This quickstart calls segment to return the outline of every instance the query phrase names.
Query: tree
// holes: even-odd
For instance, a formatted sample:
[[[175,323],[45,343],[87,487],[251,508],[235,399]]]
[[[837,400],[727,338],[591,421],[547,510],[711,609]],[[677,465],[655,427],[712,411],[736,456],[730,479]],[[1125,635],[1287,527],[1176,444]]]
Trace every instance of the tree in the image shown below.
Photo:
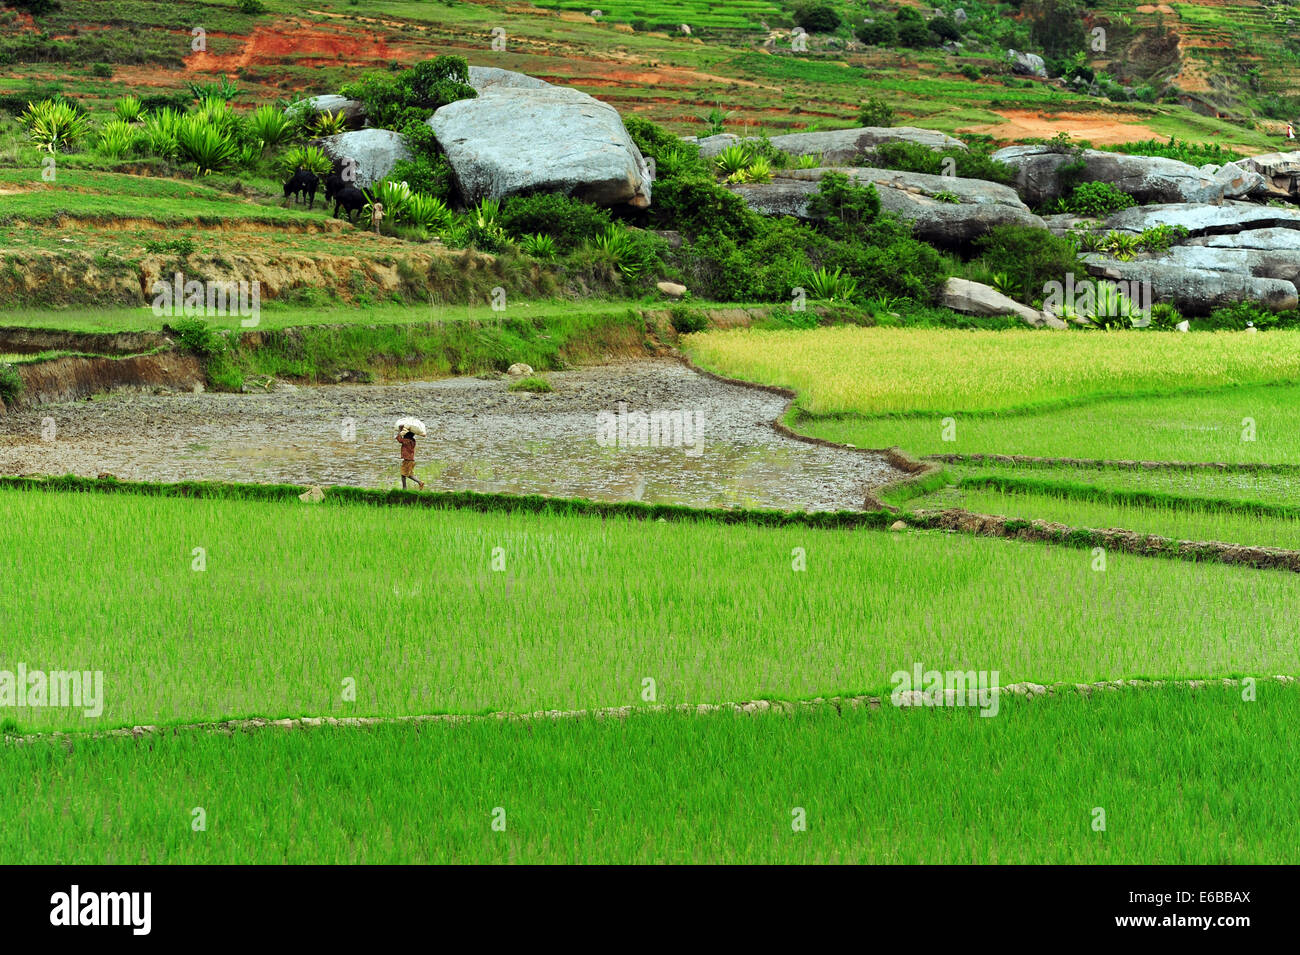
[[[799,5],[794,10],[794,23],[809,33],[826,33],[835,31],[841,24],[840,16],[831,4],[813,2]]]

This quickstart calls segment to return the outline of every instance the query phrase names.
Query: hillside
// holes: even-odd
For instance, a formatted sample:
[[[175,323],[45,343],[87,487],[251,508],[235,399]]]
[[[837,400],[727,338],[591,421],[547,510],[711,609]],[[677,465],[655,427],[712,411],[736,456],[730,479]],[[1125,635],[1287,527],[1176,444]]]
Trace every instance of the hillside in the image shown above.
[[[1289,79],[1300,45],[1286,8],[1244,0],[1131,6],[1109,0],[1079,8],[1067,45],[1093,43],[1094,30],[1104,30],[1104,52],[1090,51],[1073,69],[1098,85],[1011,75],[1005,50],[1035,51],[1037,0],[1012,5],[946,0],[938,9],[965,12],[959,48],[863,45],[849,26],[894,16],[897,5],[835,1],[842,23],[833,31],[810,35],[805,53],[791,50],[791,13],[766,0],[720,6],[687,0],[653,5],[634,0],[606,3],[598,20],[586,1],[552,0],[542,3],[327,0],[306,6],[273,0],[261,4],[65,0],[9,0],[0,11],[0,110],[56,90],[94,107],[128,91],[153,96],[187,93],[188,84],[226,76],[239,85],[241,104],[292,98],[302,92],[331,92],[358,73],[448,52],[574,87],[681,132],[701,132],[711,110],[728,131],[775,133],[853,125],[862,102],[879,96],[892,106],[898,120],[950,132],[980,133],[1007,142],[1068,132],[1099,144],[1173,136],[1262,151],[1275,137],[1296,106]]]

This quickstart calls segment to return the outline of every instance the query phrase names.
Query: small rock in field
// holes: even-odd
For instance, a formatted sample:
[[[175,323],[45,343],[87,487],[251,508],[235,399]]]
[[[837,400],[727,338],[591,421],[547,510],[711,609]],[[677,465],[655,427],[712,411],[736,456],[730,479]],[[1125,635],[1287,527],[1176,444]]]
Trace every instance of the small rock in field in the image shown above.
[[[324,491],[318,486],[313,486],[305,492],[299,495],[300,500],[307,503],[318,503],[324,499]]]
[[[656,283],[657,290],[670,297],[679,298],[684,296],[688,291],[686,286],[677,283],[666,281],[660,281]]]
[[[507,370],[507,375],[518,377],[528,376],[534,373],[534,369],[530,366],[524,363],[514,363]]]
[[[907,529],[908,525],[904,522],[899,520],[893,523],[890,527],[890,531],[901,531]]]

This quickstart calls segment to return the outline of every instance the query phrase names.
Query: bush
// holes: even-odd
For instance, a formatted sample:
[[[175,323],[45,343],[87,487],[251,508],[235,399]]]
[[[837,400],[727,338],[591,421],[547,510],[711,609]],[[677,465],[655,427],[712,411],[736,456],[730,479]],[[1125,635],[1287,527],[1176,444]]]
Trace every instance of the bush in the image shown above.
[[[606,210],[559,193],[539,193],[532,195],[508,198],[503,204],[501,212],[501,224],[507,234],[517,239],[536,234],[551,236],[561,251],[567,252],[600,235],[611,226],[611,218]]]
[[[887,20],[874,20],[858,26],[854,34],[857,39],[865,45],[876,46],[891,46],[897,41],[897,29],[895,22]]]
[[[895,117],[893,109],[882,99],[878,97],[869,97],[860,108],[858,116],[860,126],[875,127],[893,127]]]
[[[801,4],[794,9],[793,18],[796,25],[801,27],[809,33],[825,33],[834,32],[841,25],[841,19],[838,13],[831,4],[823,2],[810,2]]]
[[[937,45],[938,39],[934,33],[930,31],[926,24],[921,20],[900,20],[898,27],[898,42],[906,47],[919,49]]]
[[[209,359],[223,355],[227,349],[227,340],[215,330],[209,327],[204,320],[196,318],[186,318],[176,322],[170,329],[183,346],[201,358]]]
[[[648,120],[634,115],[624,116],[624,125],[633,141],[645,158],[655,161],[657,181],[694,175],[705,175],[710,172],[709,163],[699,155],[699,147],[692,143],[683,143],[679,137]]]
[[[821,177],[818,192],[809,197],[807,208],[809,217],[816,219],[817,230],[832,238],[844,241],[861,240],[865,227],[878,216],[880,208],[879,195],[873,184],[861,185],[850,181],[844,173],[826,172]]]
[[[751,239],[761,231],[761,216],[749,209],[741,197],[717,184],[710,175],[695,174],[657,182],[651,212],[653,220],[665,228],[677,229],[691,236],[719,233],[743,242]]]
[[[928,22],[927,28],[943,41],[955,41],[960,39],[961,34],[956,22],[947,16],[941,15],[933,18]]]
[[[238,8],[240,12],[249,15],[258,15],[266,12],[266,7],[262,0],[238,0]]]
[[[552,393],[554,389],[550,382],[544,377],[532,375],[517,380],[508,385],[507,390],[513,392],[544,393]]]
[[[1079,215],[1102,217],[1135,205],[1133,197],[1107,182],[1084,182],[1076,186],[1068,197],[1060,203],[1063,211]]]
[[[0,403],[8,404],[13,402],[22,391],[24,387],[24,383],[16,368],[12,365],[7,363],[0,363]]]
[[[702,313],[685,305],[679,304],[672,307],[670,313],[670,322],[675,331],[680,335],[701,332],[707,330],[709,323],[707,317]]]
[[[407,126],[421,125],[437,109],[452,102],[477,96],[477,92],[468,84],[468,65],[463,57],[452,55],[440,55],[394,74],[368,73],[355,83],[345,84],[339,92],[346,97],[359,100],[365,104],[369,121],[373,126],[407,132]]]
[[[976,241],[976,247],[980,249],[985,264],[991,273],[1003,272],[1015,277],[1019,300],[1027,302],[1043,294],[1047,282],[1064,282],[1066,274],[1084,275],[1086,271],[1078,260],[1075,247],[1068,239],[1056,236],[1044,230],[1027,226],[1006,225],[997,227]]]
[[[959,177],[978,179],[1009,185],[1016,178],[1016,169],[1009,165],[994,161],[983,148],[973,147],[965,149],[953,148],[936,151],[920,144],[907,142],[884,143],[876,148],[872,164],[881,168],[941,175],[949,164],[945,161],[951,158],[955,175]]]

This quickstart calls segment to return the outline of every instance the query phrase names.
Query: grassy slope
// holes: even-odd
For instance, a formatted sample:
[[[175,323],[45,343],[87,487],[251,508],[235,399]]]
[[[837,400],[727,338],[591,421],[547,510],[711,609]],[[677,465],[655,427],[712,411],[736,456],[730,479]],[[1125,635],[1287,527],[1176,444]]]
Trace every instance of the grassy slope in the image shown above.
[[[27,710],[14,716],[24,727],[79,729],[242,716],[381,715],[637,705],[645,677],[656,680],[658,702],[714,702],[762,697],[798,698],[885,690],[893,673],[914,665],[1000,671],[1002,682],[1300,672],[1289,623],[1300,613],[1300,594],[1289,575],[1112,555],[1104,574],[1093,571],[1089,552],[943,534],[649,523],[617,519],[320,505],[9,491],[0,494],[0,581],[6,581],[7,637],[0,666],[105,671],[107,703],[99,720],[62,710]],[[356,703],[341,700],[342,680],[357,679]],[[804,548],[808,570],[792,570],[795,548]],[[502,548],[505,571],[492,571],[493,548]],[[205,571],[192,570],[196,548],[204,548]],[[1247,626],[1241,607],[1255,607]]]
[[[971,710],[813,710],[792,715],[658,714],[615,720],[497,722],[242,734],[233,738],[197,733],[0,748],[0,862],[878,862],[1284,863],[1294,861],[1293,826],[1300,781],[1289,740],[1300,711],[1300,690],[1260,683],[1256,702],[1243,702],[1239,689],[1156,690],[1003,702],[998,717],[984,720]],[[193,807],[207,811],[207,831],[191,831]],[[795,807],[806,810],[807,831],[791,831]],[[490,827],[494,808],[505,809],[505,832]],[[1105,832],[1091,828],[1097,807],[1105,810]]]

